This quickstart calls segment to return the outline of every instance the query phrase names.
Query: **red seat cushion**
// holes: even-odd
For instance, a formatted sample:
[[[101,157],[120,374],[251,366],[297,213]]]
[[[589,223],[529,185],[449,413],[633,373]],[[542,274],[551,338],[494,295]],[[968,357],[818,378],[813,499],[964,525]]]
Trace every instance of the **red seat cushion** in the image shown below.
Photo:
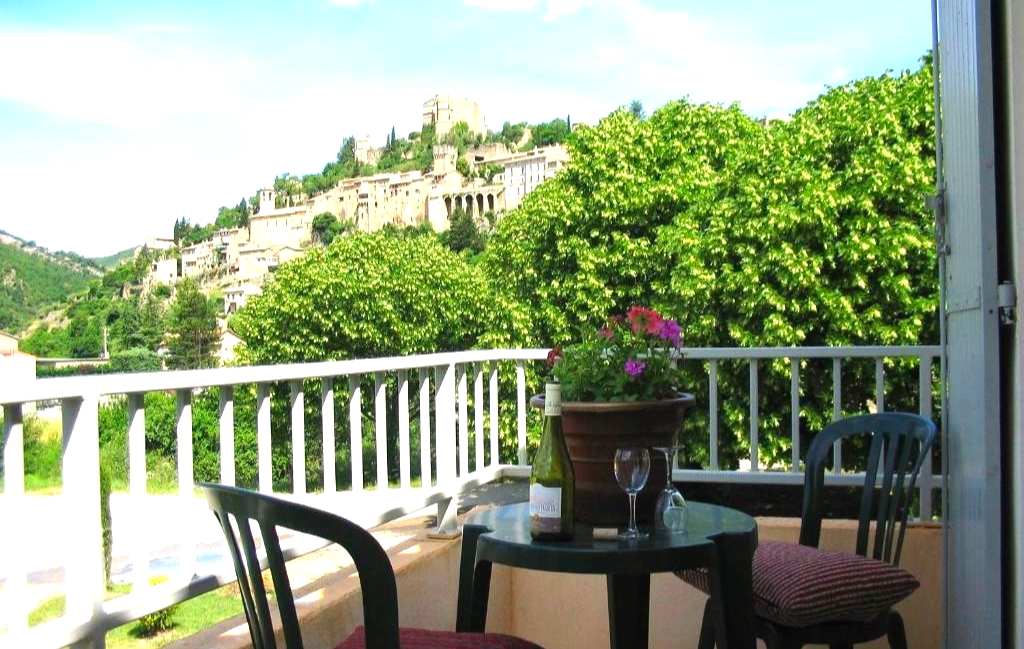
[[[777,542],[761,542],[753,557],[753,583],[755,612],[759,616],[784,626],[804,627],[826,622],[865,621],[873,618],[912,593],[920,584],[911,574],[897,566],[855,554],[814,548],[797,544]],[[684,581],[707,593],[711,592],[707,568],[677,572]]]
[[[460,633],[448,631],[438,631],[408,628],[402,628],[398,631],[401,649],[544,649],[533,643],[512,636],[490,633]],[[359,626],[339,645],[334,649],[365,649],[365,627]]]

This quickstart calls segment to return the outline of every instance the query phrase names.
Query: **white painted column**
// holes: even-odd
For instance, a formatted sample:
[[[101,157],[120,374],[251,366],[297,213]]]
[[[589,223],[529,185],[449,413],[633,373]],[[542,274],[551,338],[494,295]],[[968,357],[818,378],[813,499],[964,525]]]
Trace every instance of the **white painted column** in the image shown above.
[[[258,487],[260,492],[269,494],[273,492],[273,485],[271,451],[272,447],[271,424],[271,404],[270,385],[261,382],[257,387],[257,452],[258,474]]]
[[[397,394],[399,446],[399,460],[400,488],[409,489],[411,484],[410,471],[410,452],[409,390],[407,370],[399,370],[397,377]]]
[[[188,516],[194,503],[193,433],[192,418],[192,395],[190,389],[180,389],[176,391],[177,413],[177,448],[178,484],[180,511],[182,517]],[[180,526],[179,535],[180,542],[179,557],[180,561],[179,576],[184,580],[189,582],[196,573],[196,547],[195,534],[191,525],[185,524]]]
[[[128,413],[129,475],[129,488],[132,507],[140,521],[144,520],[148,509],[147,496],[147,472],[145,446],[145,419],[144,394],[129,394],[127,399]],[[140,592],[149,587],[149,567],[148,548],[145,542],[145,534],[136,533],[132,551],[132,569],[133,591]]]
[[[20,529],[21,533],[3,534],[4,551],[0,551],[0,565],[4,566],[3,572],[6,576],[0,613],[0,627],[7,625],[8,635],[7,640],[12,647],[25,645],[22,637],[28,628],[27,572],[24,564],[20,563],[18,558],[24,554],[24,547],[30,538],[26,531],[26,526],[29,522],[26,512],[24,493],[24,457],[23,416],[21,404],[11,404],[3,406],[4,420],[2,443],[4,475],[4,497],[6,509],[10,518],[6,523],[13,529]]]
[[[360,383],[361,379],[360,375],[349,376],[349,392],[350,453],[351,465],[351,487],[354,492],[363,491],[362,437],[361,388]]]
[[[378,490],[385,490],[389,488],[388,468],[387,421],[386,382],[384,372],[375,372],[374,406],[375,420],[376,480]]]
[[[66,529],[74,533],[74,542],[66,544],[66,620],[73,624],[88,622],[101,608],[104,594],[104,574],[100,495],[98,416],[98,395],[93,394],[78,398],[65,399],[62,403],[63,435],[63,497],[66,508],[65,513]]]
[[[293,474],[293,494],[306,494],[305,442],[304,395],[302,381],[298,380],[289,381],[290,387],[290,408]]]
[[[485,436],[484,425],[484,414],[485,410],[484,403],[483,376],[482,363],[476,363],[474,366],[474,443],[475,457],[474,470],[479,471],[484,467],[484,440]]]
[[[222,483],[233,486],[235,482],[234,418],[234,402],[233,397],[234,391],[233,386],[222,386],[219,391],[219,436],[220,458],[220,474]]]
[[[324,474],[324,494],[332,494],[337,491],[336,476],[336,448],[335,433],[334,388],[332,378],[323,378],[321,382],[321,406],[323,466]]]
[[[428,488],[432,487],[431,442],[431,404],[430,371],[426,368],[420,368],[419,373],[420,384],[419,388],[420,436],[420,453],[421,487]]]

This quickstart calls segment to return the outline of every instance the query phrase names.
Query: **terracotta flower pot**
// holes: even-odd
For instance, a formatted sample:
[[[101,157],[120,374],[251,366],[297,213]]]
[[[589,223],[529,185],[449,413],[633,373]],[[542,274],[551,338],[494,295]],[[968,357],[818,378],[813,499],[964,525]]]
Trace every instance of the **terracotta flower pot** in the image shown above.
[[[628,524],[628,503],[626,494],[619,486],[614,475],[614,457],[616,449],[628,446],[650,447],[670,445],[678,433],[687,411],[696,403],[693,394],[681,393],[676,398],[653,401],[621,403],[562,402],[563,430],[575,477],[575,517],[577,521],[596,526],[620,526]],[[655,501],[666,480],[666,462],[663,454],[652,451],[650,475],[647,484],[637,497],[637,519],[643,523],[652,521]],[[544,397],[539,395],[531,398],[531,406],[543,408]]]

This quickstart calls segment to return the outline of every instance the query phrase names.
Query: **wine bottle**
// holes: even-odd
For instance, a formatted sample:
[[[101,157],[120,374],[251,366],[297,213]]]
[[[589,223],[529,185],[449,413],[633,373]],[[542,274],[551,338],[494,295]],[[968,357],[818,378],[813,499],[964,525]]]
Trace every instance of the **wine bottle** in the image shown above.
[[[529,501],[531,537],[536,540],[547,541],[560,541],[572,539],[574,531],[574,475],[562,429],[561,385],[556,382],[546,383],[545,396],[545,417],[544,426],[538,449],[533,460],[530,481],[530,496]]]

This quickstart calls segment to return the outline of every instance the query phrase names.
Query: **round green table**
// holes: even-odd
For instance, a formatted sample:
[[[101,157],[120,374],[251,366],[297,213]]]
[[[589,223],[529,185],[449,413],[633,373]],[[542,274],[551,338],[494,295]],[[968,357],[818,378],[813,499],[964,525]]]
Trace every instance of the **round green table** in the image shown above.
[[[751,563],[757,543],[757,525],[753,518],[736,510],[720,506],[691,502],[688,507],[688,530],[682,534],[655,534],[651,529],[648,539],[630,541],[594,536],[594,528],[577,523],[574,539],[564,542],[534,542],[529,535],[528,502],[490,508],[470,516],[463,529],[456,628],[460,631],[483,631],[485,626],[492,564],[554,572],[606,575],[611,649],[642,649],[649,645],[650,574],[699,567],[710,568],[716,635],[719,648],[755,648]]]

